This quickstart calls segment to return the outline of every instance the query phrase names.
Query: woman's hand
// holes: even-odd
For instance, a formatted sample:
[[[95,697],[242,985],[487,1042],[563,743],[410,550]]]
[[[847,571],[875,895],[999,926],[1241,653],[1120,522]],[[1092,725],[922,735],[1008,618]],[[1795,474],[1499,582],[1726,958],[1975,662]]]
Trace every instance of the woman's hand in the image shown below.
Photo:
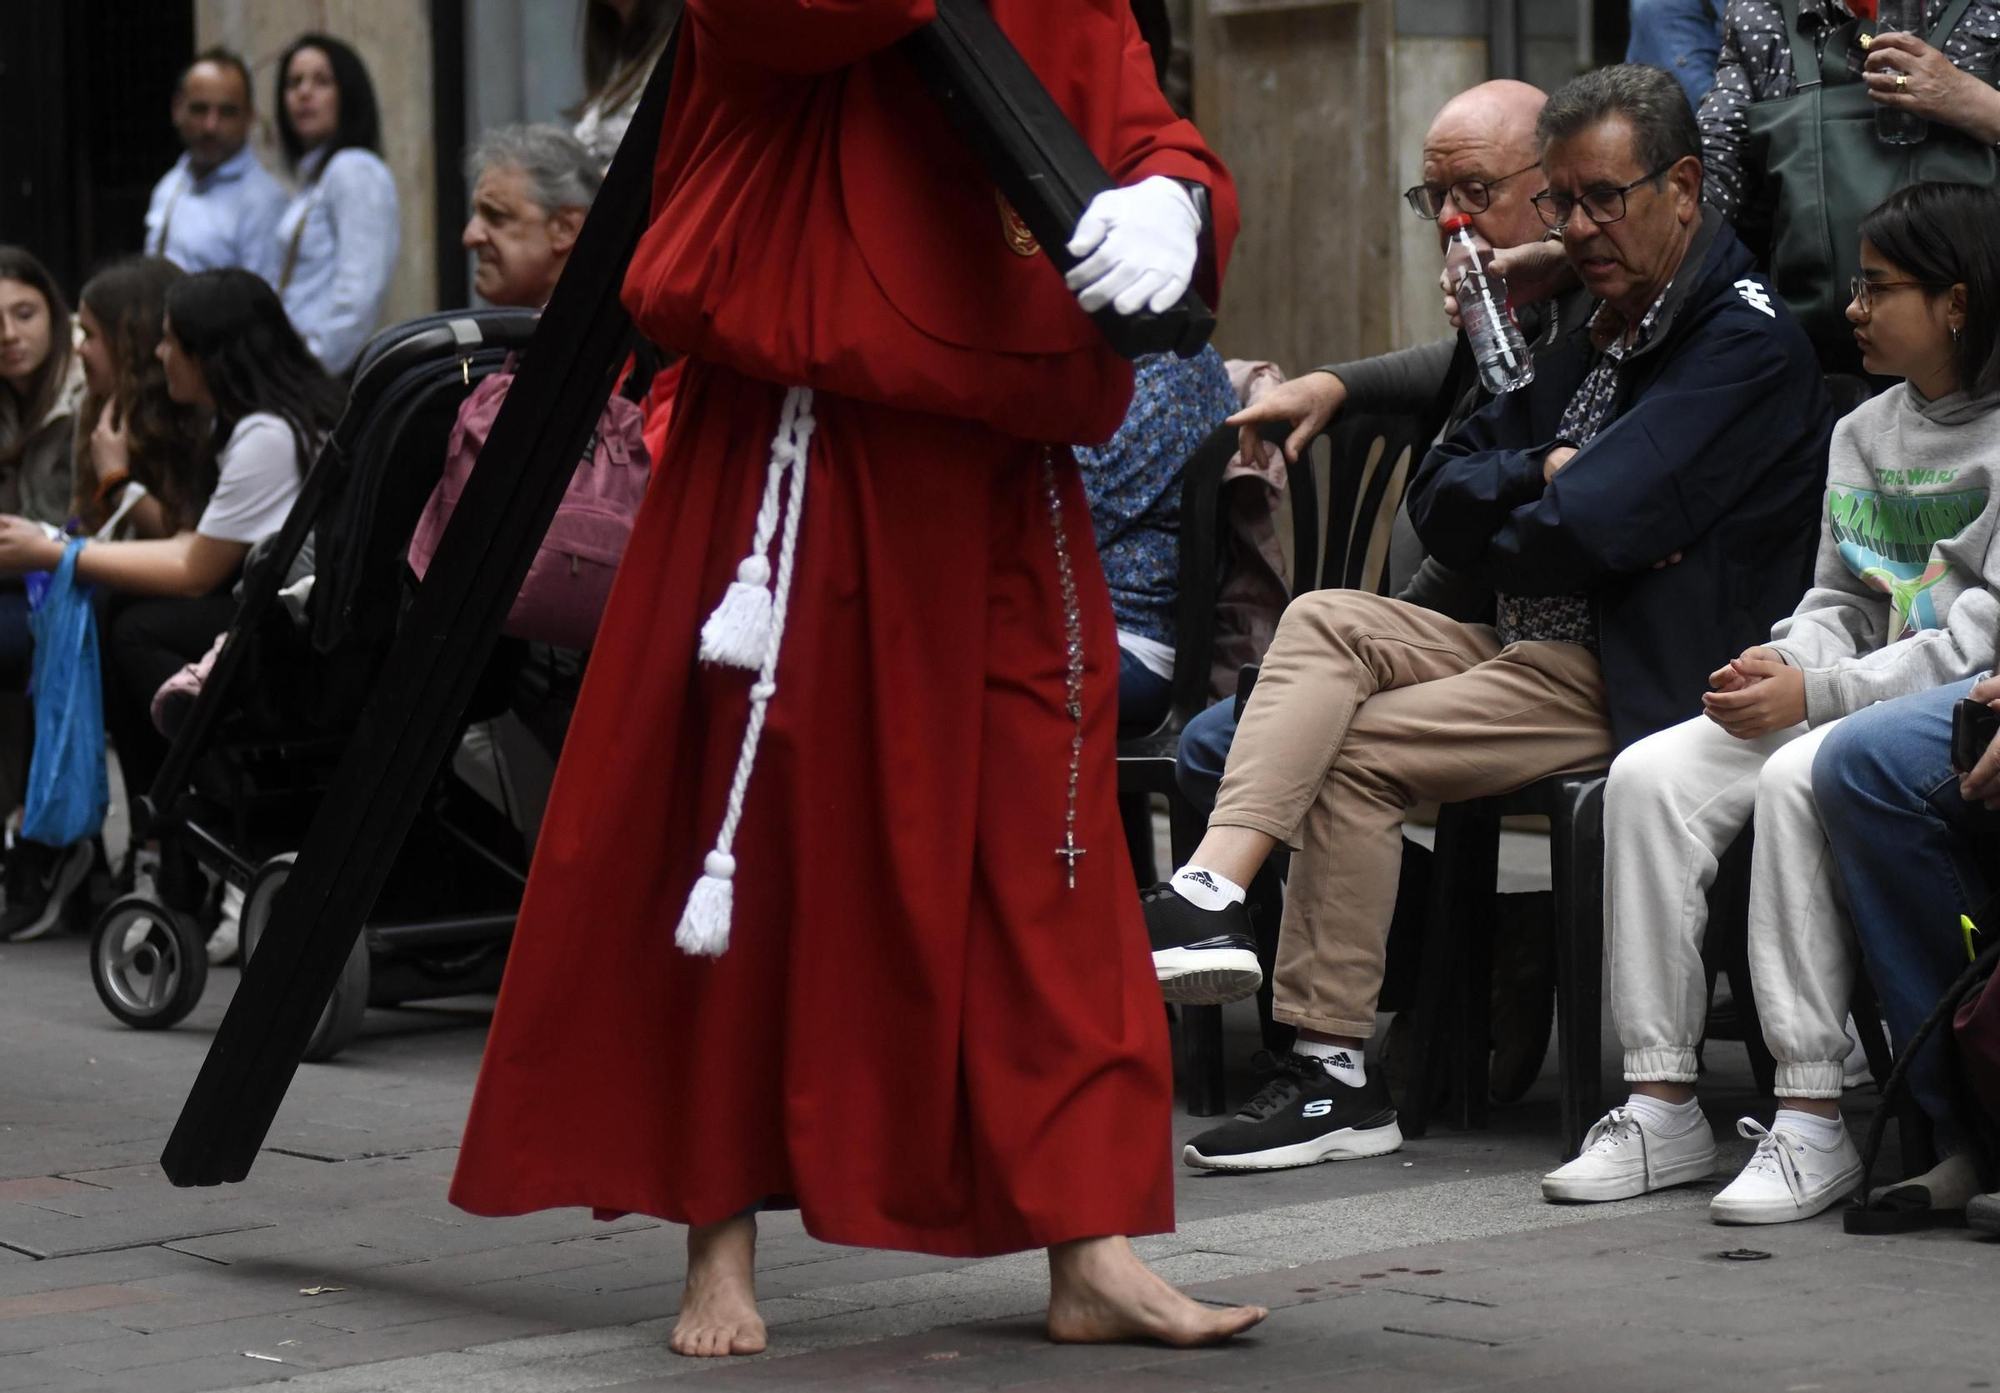
[[[1738,739],[1749,740],[1799,724],[1806,719],[1804,672],[1783,662],[1774,650],[1755,646],[1710,677],[1715,690],[1703,695],[1704,714]]]
[[[63,543],[48,538],[40,524],[18,516],[0,515],[0,576],[15,577],[34,571],[52,570],[62,559]]]
[[[1878,103],[1956,128],[1985,144],[2000,142],[2000,92],[1976,76],[1958,68],[1942,53],[1911,33],[1891,32],[1876,35],[1869,46],[1864,75],[1870,97]]]
[[[97,483],[129,472],[129,436],[124,422],[117,419],[114,404],[107,400],[91,433],[88,468]]]

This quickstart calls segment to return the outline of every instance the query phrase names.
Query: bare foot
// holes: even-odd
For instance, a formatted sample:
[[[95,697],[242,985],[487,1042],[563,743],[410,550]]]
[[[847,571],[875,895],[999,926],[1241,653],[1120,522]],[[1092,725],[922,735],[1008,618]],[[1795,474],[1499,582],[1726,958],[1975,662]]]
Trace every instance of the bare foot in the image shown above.
[[[1151,1339],[1175,1347],[1201,1346],[1225,1340],[1264,1320],[1269,1312],[1261,1307],[1214,1308],[1200,1304],[1173,1288],[1144,1265],[1122,1236],[1075,1241],[1050,1247],[1051,1297],[1048,1314],[1048,1335],[1055,1342],[1088,1343]]]
[[[756,1229],[754,1216],[744,1215],[711,1225],[690,1227],[688,1234],[688,1269],[678,1320],[669,1342],[671,1350],[683,1356],[704,1357],[756,1354],[766,1348],[766,1329],[754,1302],[753,1267]]]

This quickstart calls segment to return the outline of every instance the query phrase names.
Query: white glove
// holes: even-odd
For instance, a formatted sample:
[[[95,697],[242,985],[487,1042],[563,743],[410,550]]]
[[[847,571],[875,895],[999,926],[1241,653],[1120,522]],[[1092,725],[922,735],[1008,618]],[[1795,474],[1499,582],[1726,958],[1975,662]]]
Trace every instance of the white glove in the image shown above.
[[[1120,315],[1134,315],[1144,308],[1163,313],[1178,301],[1189,286],[1198,255],[1201,220],[1191,195],[1179,182],[1163,176],[1150,176],[1134,186],[1106,190],[1092,199],[1067,247],[1071,255],[1083,257],[1064,277],[1087,313],[1109,304]]]

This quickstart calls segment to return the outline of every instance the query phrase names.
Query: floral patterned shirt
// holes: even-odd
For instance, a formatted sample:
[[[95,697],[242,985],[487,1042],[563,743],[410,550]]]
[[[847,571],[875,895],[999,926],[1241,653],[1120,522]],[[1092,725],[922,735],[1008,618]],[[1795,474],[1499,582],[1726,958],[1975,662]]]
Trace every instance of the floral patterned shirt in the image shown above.
[[[1558,425],[1557,438],[1581,450],[1615,417],[1620,384],[1619,373],[1625,360],[1650,340],[1671,284],[1650,306],[1629,342],[1621,333],[1608,344],[1569,402]],[[1503,645],[1526,641],[1571,642],[1597,652],[1597,635],[1591,600],[1588,595],[1543,596],[1515,596],[1498,594],[1496,627]]]
[[[1239,404],[1219,353],[1211,345],[1186,361],[1171,354],[1149,355],[1137,360],[1134,397],[1118,433],[1103,446],[1074,448],[1090,507],[1093,527],[1118,629],[1169,646],[1174,643],[1179,557],[1177,536],[1183,467],[1188,457]]]

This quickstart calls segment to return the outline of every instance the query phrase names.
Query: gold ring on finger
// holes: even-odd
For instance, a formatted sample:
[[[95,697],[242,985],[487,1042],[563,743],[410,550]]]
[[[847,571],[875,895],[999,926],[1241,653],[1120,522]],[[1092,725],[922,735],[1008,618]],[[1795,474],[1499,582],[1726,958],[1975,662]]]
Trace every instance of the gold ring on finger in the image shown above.
[[[1899,92],[1906,92],[1908,83],[1907,75],[1898,74],[1895,83],[1895,89]]]

